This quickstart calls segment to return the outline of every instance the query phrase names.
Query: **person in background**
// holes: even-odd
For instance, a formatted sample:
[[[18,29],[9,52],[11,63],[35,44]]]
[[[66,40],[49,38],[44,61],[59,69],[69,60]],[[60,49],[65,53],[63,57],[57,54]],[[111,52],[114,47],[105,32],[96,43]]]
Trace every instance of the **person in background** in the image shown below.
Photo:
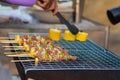
[[[19,5],[24,6],[32,6],[37,3],[38,5],[38,6],[42,7],[45,11],[52,11],[54,16],[58,11],[57,1],[55,0],[0,0],[0,1],[5,2],[11,4]]]
[[[45,11],[52,11],[54,16],[58,11],[57,1],[55,0],[44,0],[44,2],[43,2],[40,0],[0,0],[1,2],[5,2],[6,3],[18,5],[23,6],[32,6],[37,3],[38,5],[38,6],[42,7]],[[3,69],[1,63],[0,64],[0,77],[1,79],[0,80],[12,80],[11,76],[8,75],[12,75],[10,74],[8,69]],[[6,76],[7,74],[7,78]]]

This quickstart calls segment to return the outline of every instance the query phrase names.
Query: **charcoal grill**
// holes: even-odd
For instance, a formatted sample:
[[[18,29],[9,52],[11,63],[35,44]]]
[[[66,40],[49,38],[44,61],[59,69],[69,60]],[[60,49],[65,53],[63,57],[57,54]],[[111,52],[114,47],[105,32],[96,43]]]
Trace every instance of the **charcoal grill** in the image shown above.
[[[56,44],[60,44],[63,48],[68,49],[71,55],[74,55],[78,57],[77,61],[70,61],[52,62],[39,62],[38,66],[34,66],[34,62],[22,62],[16,63],[17,68],[20,76],[22,80],[26,80],[29,78],[31,78],[37,80],[120,80],[120,57],[115,54],[112,52],[98,45],[92,41],[90,40],[85,41],[87,42],[71,41],[66,41],[61,39],[60,41],[55,41]],[[32,35],[47,35],[47,33],[9,33],[10,40],[11,39],[13,39],[13,36],[16,35],[25,35],[23,34]],[[26,58],[15,57],[14,59],[21,60],[32,59],[28,57]],[[21,50],[17,50],[17,52],[21,52]],[[11,44],[13,46],[18,44]]]

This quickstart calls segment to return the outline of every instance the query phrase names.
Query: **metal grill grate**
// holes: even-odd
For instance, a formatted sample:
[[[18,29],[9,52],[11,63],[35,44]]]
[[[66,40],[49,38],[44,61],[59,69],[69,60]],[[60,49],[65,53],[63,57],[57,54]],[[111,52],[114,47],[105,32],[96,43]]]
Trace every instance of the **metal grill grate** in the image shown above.
[[[88,40],[85,42],[73,41],[69,41],[61,40],[59,41],[55,41],[56,44],[60,44],[63,48],[68,49],[71,55],[74,55],[78,57],[77,61],[70,61],[54,62],[40,62],[38,66],[36,67],[34,66],[34,62],[21,62],[22,66],[24,67],[25,71],[26,72],[30,70],[120,70],[120,57],[109,51],[89,40]],[[18,34],[21,35],[25,34],[32,35],[47,35],[44,33],[15,33],[9,33],[9,37],[12,39],[14,35]],[[29,58],[19,58],[21,60],[31,59]]]

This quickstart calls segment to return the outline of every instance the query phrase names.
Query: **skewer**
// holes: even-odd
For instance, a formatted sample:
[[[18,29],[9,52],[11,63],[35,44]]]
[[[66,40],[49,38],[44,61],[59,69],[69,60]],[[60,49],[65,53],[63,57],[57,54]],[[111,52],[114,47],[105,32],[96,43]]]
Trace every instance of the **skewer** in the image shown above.
[[[14,40],[0,40],[0,43],[18,43]]]
[[[38,66],[38,62],[39,64],[38,58],[35,58],[35,61],[34,59],[26,60],[11,60],[11,62],[33,62],[34,60],[35,64],[33,65]]]
[[[3,50],[26,50],[23,48],[6,48]]]
[[[29,59],[31,60],[11,60],[11,62],[31,62],[36,60],[33,59]]]
[[[23,46],[1,46],[4,48],[23,48]]]
[[[25,35],[26,36],[21,36],[17,35],[19,36],[15,36],[15,40],[0,40],[1,43],[18,43],[16,44],[24,46],[24,48],[27,53],[23,54],[8,54],[5,56],[14,57],[31,57],[35,59],[35,63],[37,63],[34,65],[37,65],[38,61],[42,61],[40,60],[42,59],[46,61],[57,61],[57,59],[59,60],[60,58],[61,62],[63,60],[76,60],[76,56],[73,56],[69,55],[68,51],[63,49],[58,45],[55,45],[52,40],[47,37],[43,37],[39,36],[38,37],[34,36],[30,37]],[[54,60],[54,55],[52,54],[54,51],[58,53],[55,54],[55,58]],[[11,49],[7,49],[7,50],[11,50]],[[41,57],[39,60],[39,56]],[[13,49],[14,51],[16,48]],[[41,55],[38,55],[39,54]]]
[[[17,54],[28,54],[30,53],[24,52],[4,52],[5,55]]]
[[[10,38],[8,37],[0,37],[0,40],[8,40]]]
[[[38,66],[39,60],[38,58],[35,58],[35,64],[33,65]]]
[[[30,57],[30,54],[26,54],[28,53],[24,54],[11,54],[5,56],[12,57]]]

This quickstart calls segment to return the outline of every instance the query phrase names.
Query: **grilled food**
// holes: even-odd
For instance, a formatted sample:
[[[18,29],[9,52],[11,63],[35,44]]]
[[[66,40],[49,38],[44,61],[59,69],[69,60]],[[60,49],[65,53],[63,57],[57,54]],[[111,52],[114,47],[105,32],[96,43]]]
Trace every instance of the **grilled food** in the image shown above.
[[[43,62],[41,61],[46,62],[61,61],[66,60],[64,61],[71,60],[75,61],[77,58],[78,57],[70,55],[68,50],[64,49],[59,45],[58,44],[54,44],[54,41],[49,38],[50,37],[44,36],[33,36],[25,35],[21,36],[17,35],[15,37],[15,41],[17,41],[17,43],[21,46],[23,46],[26,51],[30,53],[30,56],[34,58],[38,58],[38,61]]]
[[[65,30],[63,39],[69,41],[74,41],[76,36],[72,34],[69,30]]]
[[[86,41],[88,37],[88,33],[84,32],[79,32],[76,36],[76,40],[83,42],[85,42]]]

